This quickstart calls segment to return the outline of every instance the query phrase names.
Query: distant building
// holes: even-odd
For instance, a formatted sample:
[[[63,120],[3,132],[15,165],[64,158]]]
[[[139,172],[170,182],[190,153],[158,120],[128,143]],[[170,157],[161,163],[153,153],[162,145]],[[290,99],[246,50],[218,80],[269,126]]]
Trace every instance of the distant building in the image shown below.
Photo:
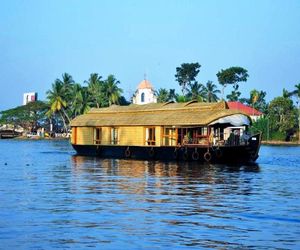
[[[24,93],[23,96],[23,105],[25,105],[29,103],[29,102],[33,102],[37,101],[38,95],[36,92],[31,92],[29,93]]]
[[[134,95],[133,96],[132,100],[133,104],[136,104],[140,105],[152,103],[157,103],[157,97],[156,97],[154,89],[152,85],[149,80],[144,79],[144,80],[140,82]]]
[[[248,106],[236,101],[230,101],[226,103],[229,105],[229,109],[237,110],[241,111],[245,113],[251,117],[252,121],[256,121],[260,118],[263,117],[263,113],[249,106]]]

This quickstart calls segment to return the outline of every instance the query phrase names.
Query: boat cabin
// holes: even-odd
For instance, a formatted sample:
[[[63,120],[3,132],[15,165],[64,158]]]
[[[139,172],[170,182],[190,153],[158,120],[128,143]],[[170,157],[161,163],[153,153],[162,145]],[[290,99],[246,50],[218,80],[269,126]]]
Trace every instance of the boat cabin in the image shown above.
[[[186,103],[155,103],[143,105],[117,106],[115,105],[107,108],[93,109],[85,115],[78,116],[71,122],[72,132],[71,144],[76,145],[109,145],[132,146],[142,146],[149,147],[170,146],[174,147],[186,146],[201,147],[211,145],[226,145],[244,143],[241,139],[244,132],[250,123],[250,119],[246,114],[228,109],[226,102],[212,103],[200,103],[193,101]],[[234,133],[235,139],[231,141],[231,132]]]

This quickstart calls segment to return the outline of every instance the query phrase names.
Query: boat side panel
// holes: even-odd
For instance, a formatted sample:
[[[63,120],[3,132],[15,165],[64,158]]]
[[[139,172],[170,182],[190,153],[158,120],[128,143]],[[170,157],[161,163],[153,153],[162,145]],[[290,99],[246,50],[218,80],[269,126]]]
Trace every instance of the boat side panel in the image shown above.
[[[82,145],[72,145],[79,155],[94,156],[105,158],[120,158],[139,159],[150,160],[173,161],[191,161],[206,162],[219,163],[250,162],[255,161],[255,152],[258,150],[250,145],[246,146],[218,147],[206,148],[180,147],[167,147],[163,146],[159,147],[137,146],[120,146],[118,145],[112,146]]]

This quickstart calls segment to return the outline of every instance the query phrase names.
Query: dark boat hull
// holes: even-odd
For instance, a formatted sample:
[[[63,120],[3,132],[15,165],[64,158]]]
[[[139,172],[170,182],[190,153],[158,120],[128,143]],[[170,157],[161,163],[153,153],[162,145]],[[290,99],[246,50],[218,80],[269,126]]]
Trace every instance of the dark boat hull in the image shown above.
[[[11,139],[17,137],[21,135],[21,133],[13,130],[1,130],[0,133],[0,139]]]
[[[224,146],[201,147],[194,145],[190,145],[178,147],[172,146],[131,146],[109,145],[72,145],[78,155],[93,156],[104,158],[123,158],[145,160],[175,161],[193,161],[219,163],[232,163],[237,162],[241,163],[254,162],[258,157],[258,153],[260,145],[260,135],[257,135],[250,138],[248,145]]]

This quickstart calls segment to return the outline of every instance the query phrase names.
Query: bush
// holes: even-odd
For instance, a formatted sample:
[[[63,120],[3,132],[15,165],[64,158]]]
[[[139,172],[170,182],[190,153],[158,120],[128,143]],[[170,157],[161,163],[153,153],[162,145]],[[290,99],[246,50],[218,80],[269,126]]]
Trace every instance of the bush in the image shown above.
[[[274,131],[270,133],[270,139],[273,140],[285,141],[286,137],[286,133],[278,131]]]
[[[268,138],[267,139],[268,134],[267,136],[268,130],[268,120],[265,118],[261,118],[259,119],[255,122],[254,122],[250,128],[251,133],[262,132],[262,140],[267,140]]]

